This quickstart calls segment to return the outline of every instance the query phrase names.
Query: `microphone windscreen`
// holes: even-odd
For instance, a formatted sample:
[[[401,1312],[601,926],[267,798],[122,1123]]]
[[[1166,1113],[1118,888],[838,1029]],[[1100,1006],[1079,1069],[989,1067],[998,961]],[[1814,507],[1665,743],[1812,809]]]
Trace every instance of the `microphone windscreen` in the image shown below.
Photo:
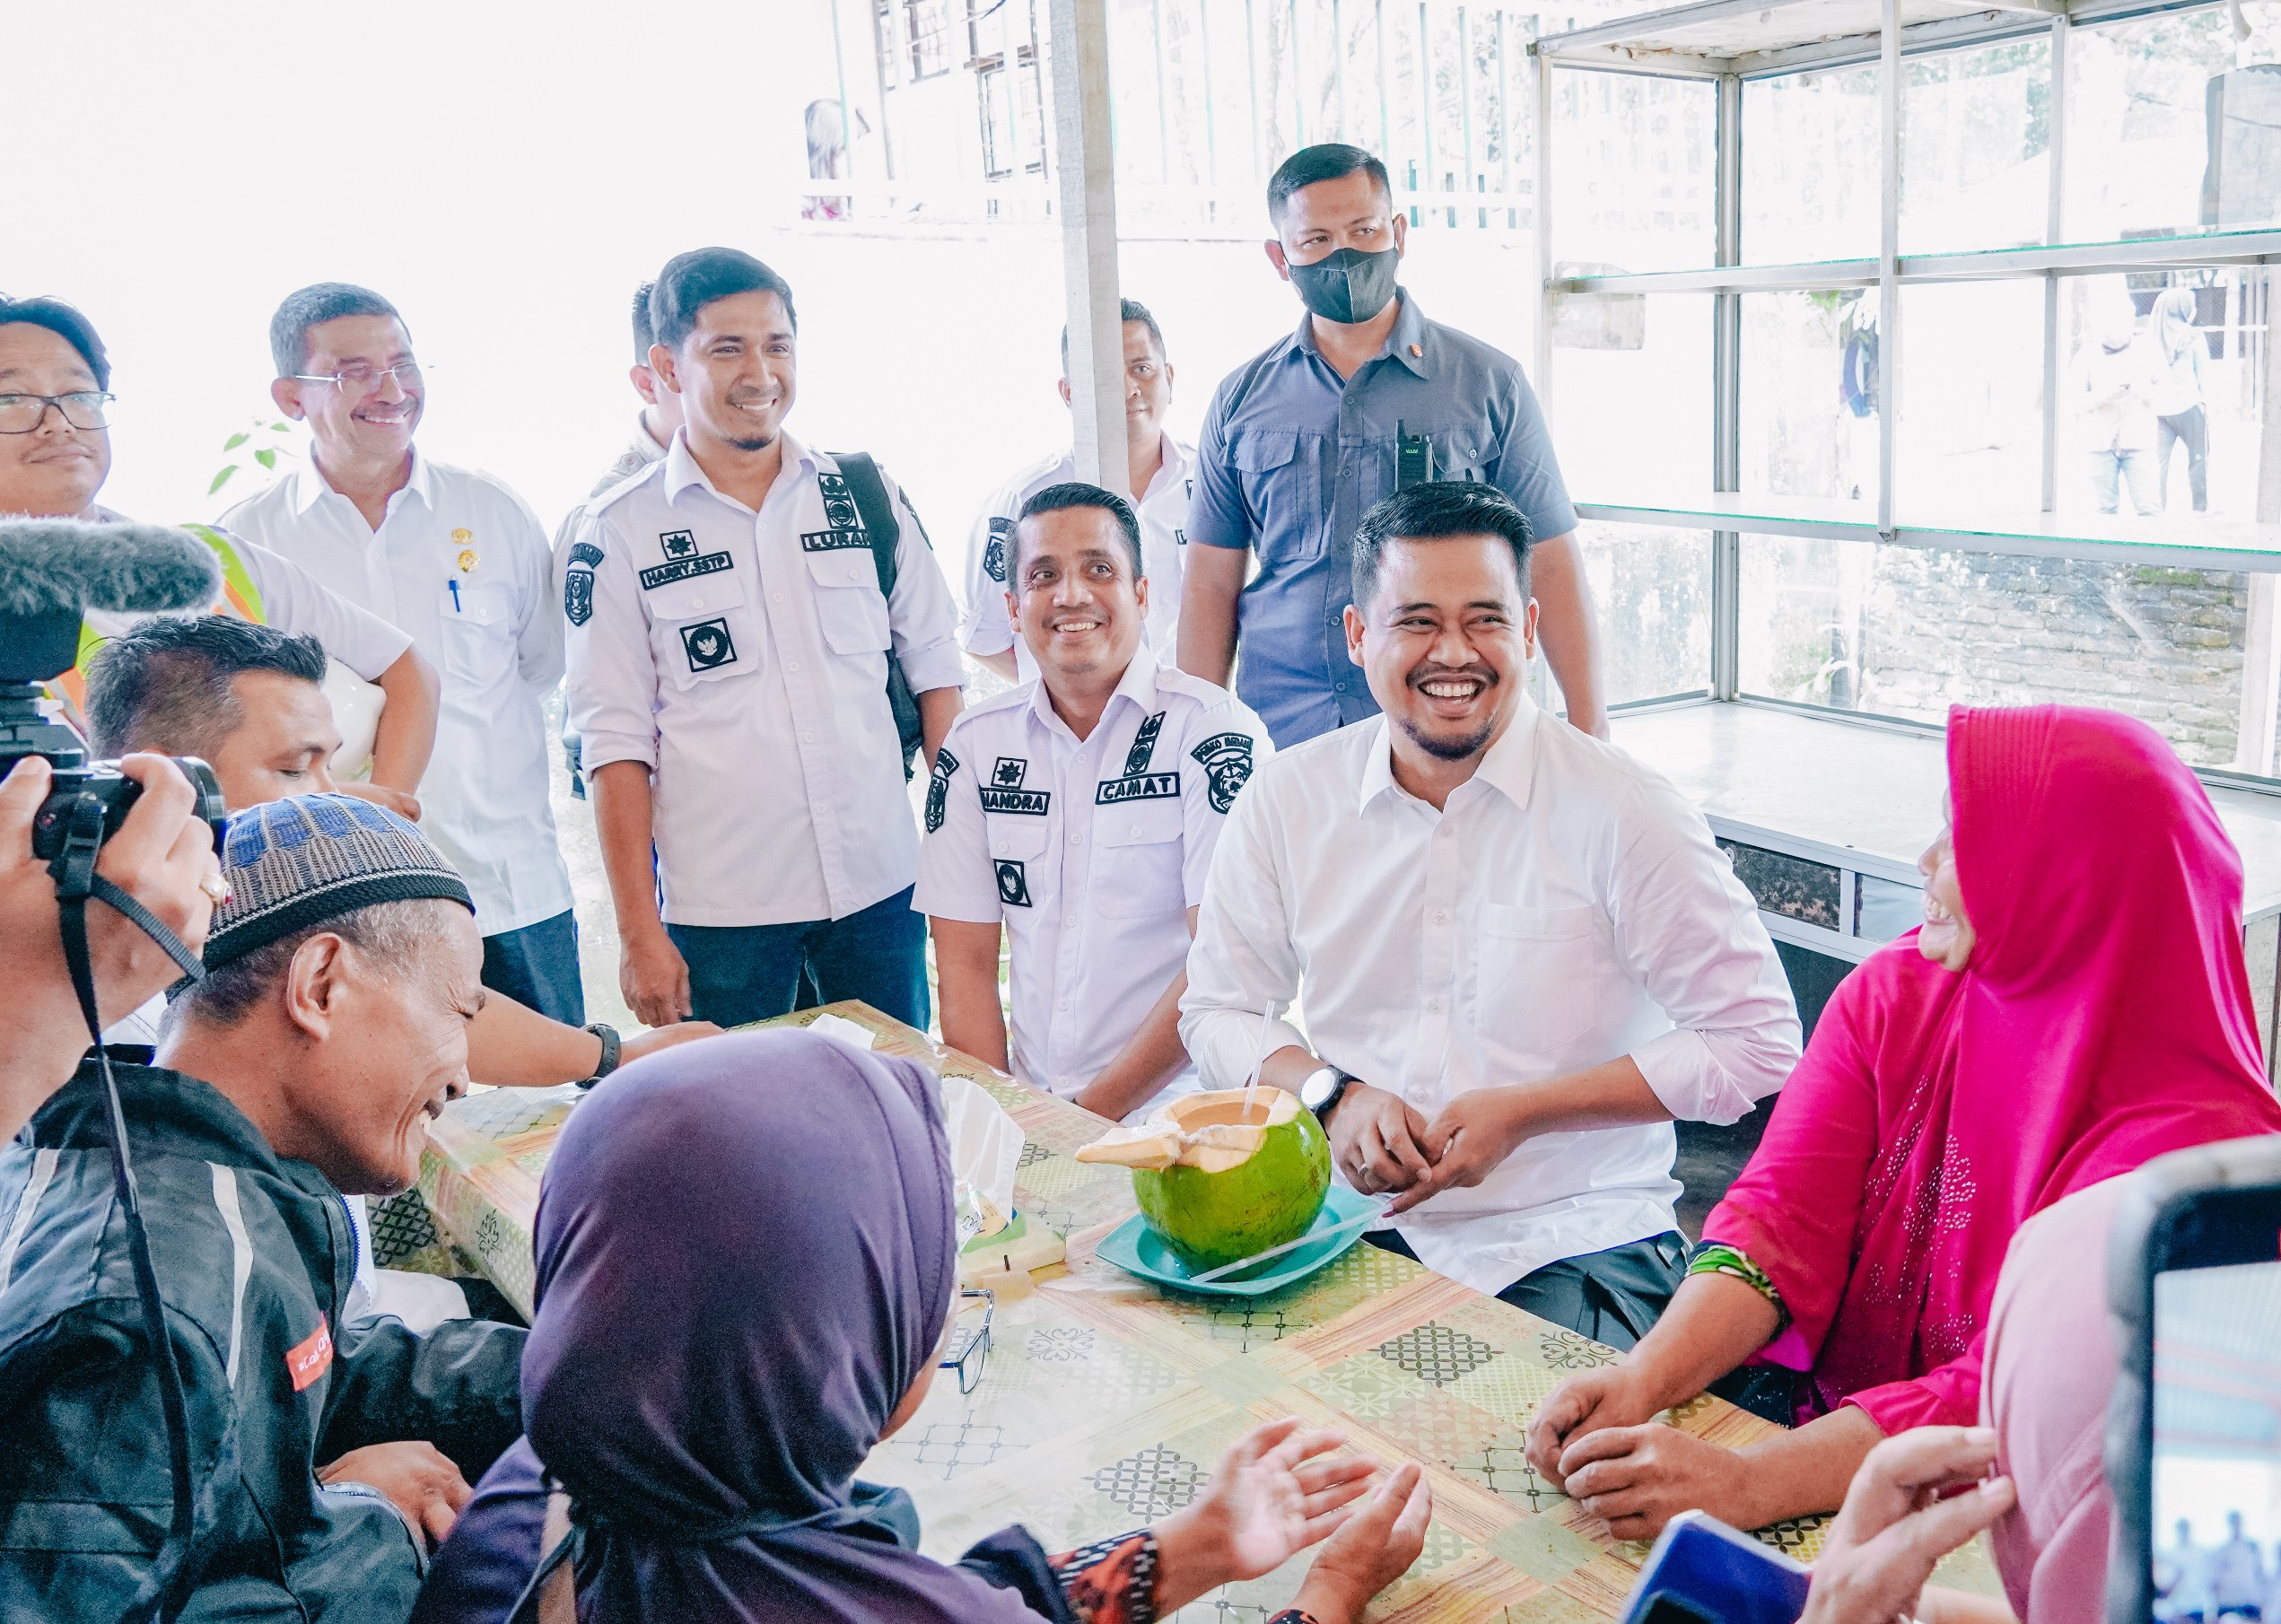
[[[95,523],[65,519],[0,519],[0,616],[26,616],[60,609],[154,612],[205,608],[220,597],[221,568],[212,549],[184,530],[166,526],[128,523]]]

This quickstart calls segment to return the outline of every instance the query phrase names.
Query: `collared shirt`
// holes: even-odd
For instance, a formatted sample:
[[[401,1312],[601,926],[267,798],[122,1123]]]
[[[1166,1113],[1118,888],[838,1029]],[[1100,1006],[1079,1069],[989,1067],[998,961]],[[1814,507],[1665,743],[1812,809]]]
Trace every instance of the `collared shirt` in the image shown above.
[[[1376,713],[1377,706],[1347,654],[1342,614],[1350,600],[1350,541],[1364,513],[1395,490],[1399,434],[1431,436],[1436,478],[1479,480],[1500,487],[1524,511],[1540,539],[1565,534],[1577,525],[1540,408],[1517,362],[1473,337],[1427,319],[1406,291],[1385,350],[1344,381],[1322,356],[1306,316],[1296,331],[1230,375],[1216,392],[1199,447],[1188,532],[1192,545],[1256,550],[1260,568],[1240,598],[1237,689],[1283,747]]]
[[[663,458],[667,448],[651,438],[644,415],[637,414],[634,433],[630,442],[590,491],[588,499],[571,509],[558,526],[552,543],[554,564],[553,596],[557,602],[566,599],[570,546],[584,525],[590,510],[595,502],[620,484]],[[566,731],[566,742],[574,742],[576,735]]]
[[[591,505],[589,532],[572,544],[566,612],[571,624],[568,724],[581,735],[586,774],[618,761],[642,761],[653,773],[653,833],[666,921],[697,926],[746,926],[845,918],[913,884],[919,843],[887,690],[887,651],[893,647],[914,694],[962,685],[955,605],[916,515],[891,480],[886,485],[899,518],[895,595],[883,598],[860,515],[832,457],[783,438],[783,468],[757,513],[716,491],[678,434],[663,459]]]
[[[961,647],[978,657],[1014,650],[1019,681],[1031,681],[1039,675],[1026,646],[1016,638],[1005,606],[1014,528],[1023,505],[1040,490],[1078,479],[1074,452],[1071,450],[1027,467],[992,496],[972,529],[966,577],[967,606],[960,633]],[[1149,583],[1149,603],[1146,624],[1147,645],[1161,662],[1169,666],[1176,657],[1176,631],[1184,568],[1187,513],[1193,489],[1194,450],[1167,434],[1163,435],[1160,467],[1134,510],[1141,531],[1143,572]]]
[[[1120,1052],[1184,965],[1190,944],[1186,910],[1200,903],[1220,827],[1256,762],[1272,751],[1256,718],[1227,691],[1157,661],[1145,645],[1138,650],[1089,738],[1079,741],[1035,680],[975,707],[955,722],[931,778],[914,909],[934,916],[1005,926],[1009,941],[1010,1056],[1016,1077],[1066,1096],[1080,1091]],[[1197,1086],[1190,1066],[1137,1113]]]
[[[1563,1076],[1629,1054],[1674,1118],[1731,1123],[1781,1086],[1799,1055],[1799,1022],[1770,939],[1700,814],[1664,779],[1614,747],[1549,719],[1524,697],[1519,712],[1440,813],[1396,785],[1384,719],[1330,734],[1278,755],[1237,803],[1210,877],[1183,1002],[1182,1035],[1209,1087],[1235,1086],[1258,1060],[1264,1013],[1302,1002],[1307,1036],[1283,1025],[1265,1047],[1301,1043],[1337,1068],[1402,1096],[1429,1121],[1458,1093]],[[1475,1188],[1445,1191],[1402,1217],[1396,1227],[1429,1268],[1491,1294],[1548,1263],[1660,1234],[1673,1227],[1674,1130],[1659,1123],[1543,1135],[1525,1141]]]
[[[431,461],[415,450],[407,484],[390,497],[378,531],[310,463],[230,511],[231,528],[298,563],[328,588],[399,627],[442,676],[434,755],[421,785],[422,828],[467,880],[485,936],[518,930],[570,910],[573,900],[550,810],[547,748],[541,705],[563,671],[562,629],[554,604],[547,537],[518,495],[489,475]]]
[[[325,586],[292,561],[238,536],[229,536],[232,550],[260,598],[263,623],[288,634],[312,636],[323,646],[329,659],[369,683],[378,678],[413,645],[411,636]],[[87,624],[104,638],[116,636],[154,616],[89,609],[84,616]],[[88,515],[92,523],[132,522],[113,511],[97,506]],[[215,612],[229,613],[223,601],[216,604]]]

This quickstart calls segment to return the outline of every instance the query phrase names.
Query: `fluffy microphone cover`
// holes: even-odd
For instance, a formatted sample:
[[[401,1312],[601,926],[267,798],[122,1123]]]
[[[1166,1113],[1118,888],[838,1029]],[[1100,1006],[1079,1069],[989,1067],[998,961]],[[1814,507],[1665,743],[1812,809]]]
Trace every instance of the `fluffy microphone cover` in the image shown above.
[[[144,524],[98,524],[72,520],[0,518],[0,616],[26,616],[57,609],[151,612],[203,608],[214,603],[223,586],[219,563],[211,549],[188,532],[170,527]]]

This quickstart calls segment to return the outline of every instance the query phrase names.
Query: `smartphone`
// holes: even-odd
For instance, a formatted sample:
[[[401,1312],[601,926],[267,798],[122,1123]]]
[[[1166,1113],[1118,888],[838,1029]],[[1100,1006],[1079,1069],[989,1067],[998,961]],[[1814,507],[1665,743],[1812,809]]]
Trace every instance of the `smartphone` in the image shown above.
[[[1651,1551],[1621,1617],[1621,1624],[1795,1624],[1805,1606],[1810,1575],[1806,1567],[1697,1509],[1671,1519]]]
[[[2109,1297],[2118,1334],[2119,1376],[2107,1419],[2106,1470],[2114,1504],[2114,1538],[2106,1593],[2109,1624],[2281,1619],[2281,1135],[2267,1135],[2174,1152],[2142,1167],[2116,1211],[2109,1248]]]

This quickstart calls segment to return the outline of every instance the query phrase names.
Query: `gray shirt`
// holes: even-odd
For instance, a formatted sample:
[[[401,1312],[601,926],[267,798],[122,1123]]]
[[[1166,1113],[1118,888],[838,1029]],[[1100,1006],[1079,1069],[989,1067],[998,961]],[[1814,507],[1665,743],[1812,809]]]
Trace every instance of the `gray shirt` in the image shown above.
[[[1518,362],[1493,347],[1426,318],[1407,292],[1384,351],[1343,381],[1316,349],[1309,320],[1222,381],[1209,411],[1199,450],[1187,537],[1193,545],[1258,550],[1259,571],[1240,598],[1238,695],[1259,714],[1280,749],[1376,713],[1378,708],[1346,653],[1342,616],[1350,600],[1350,543],[1364,512],[1394,490],[1399,433],[1432,437],[1437,479],[1481,481],[1502,488],[1529,518],[1538,538],[1564,535],[1577,525],[1539,406]]]

